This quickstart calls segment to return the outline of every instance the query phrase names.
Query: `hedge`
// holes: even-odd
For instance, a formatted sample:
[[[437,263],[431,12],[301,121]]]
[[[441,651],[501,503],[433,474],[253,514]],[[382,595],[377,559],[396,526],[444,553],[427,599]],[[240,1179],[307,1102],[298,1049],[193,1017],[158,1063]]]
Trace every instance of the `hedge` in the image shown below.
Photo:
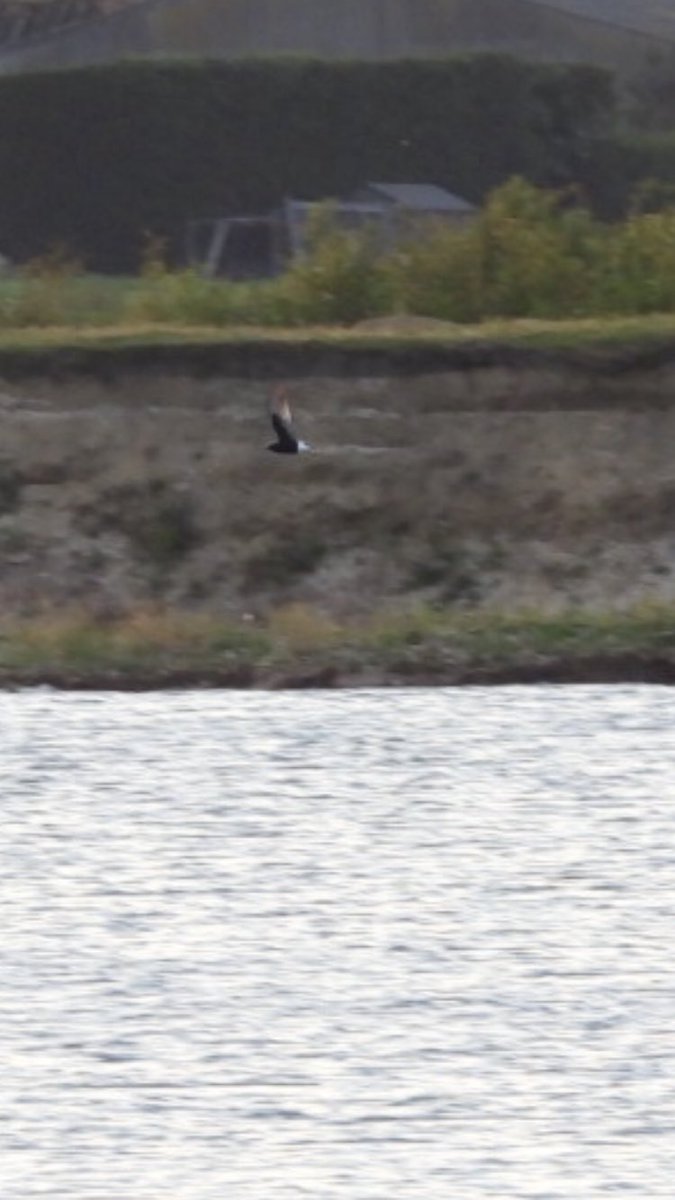
[[[91,68],[0,77],[0,251],[21,262],[60,242],[94,269],[121,272],[135,269],[145,233],[166,238],[173,254],[179,254],[188,217],[267,212],[287,194],[308,198],[345,194],[368,179],[436,182],[475,201],[515,172],[544,186],[578,181],[592,157],[594,141],[613,119],[612,77],[597,67],[529,64],[504,56],[482,55],[430,61],[331,62],[297,59],[218,61],[127,62]]]

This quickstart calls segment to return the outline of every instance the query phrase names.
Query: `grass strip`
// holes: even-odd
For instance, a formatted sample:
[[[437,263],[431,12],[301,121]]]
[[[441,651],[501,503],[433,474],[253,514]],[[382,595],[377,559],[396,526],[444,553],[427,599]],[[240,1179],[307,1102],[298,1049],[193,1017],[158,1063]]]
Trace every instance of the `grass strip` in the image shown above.
[[[540,347],[544,349],[607,346],[660,342],[675,343],[675,314],[653,314],[633,317],[595,317],[553,320],[533,319],[490,320],[471,325],[448,323],[406,330],[394,319],[389,330],[385,321],[378,327],[308,326],[285,328],[246,326],[222,326],[151,322],[90,326],[74,325],[34,326],[22,328],[0,327],[0,350],[42,350],[87,348],[124,349],[130,346],[199,345],[234,345],[307,346],[331,349],[358,349],[489,343],[496,345]]]
[[[264,687],[327,685],[557,681],[632,680],[675,682],[675,609],[648,604],[617,614],[569,610],[558,614],[438,611],[423,608],[404,613],[383,612],[355,621],[338,621],[298,603],[278,610],[259,623],[249,616],[229,620],[205,614],[144,610],[113,620],[99,621],[83,612],[6,621],[0,629],[0,685],[47,683],[65,687],[259,686]]]

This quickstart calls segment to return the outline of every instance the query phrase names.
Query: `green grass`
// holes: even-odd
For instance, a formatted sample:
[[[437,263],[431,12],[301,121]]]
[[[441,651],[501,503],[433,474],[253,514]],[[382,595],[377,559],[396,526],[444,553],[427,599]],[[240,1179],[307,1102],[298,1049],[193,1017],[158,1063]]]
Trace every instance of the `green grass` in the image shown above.
[[[675,208],[635,213],[612,225],[601,223],[567,196],[537,188],[516,177],[492,192],[474,221],[457,227],[434,222],[417,226],[406,241],[384,251],[369,228],[351,232],[340,229],[330,208],[319,209],[308,235],[308,249],[275,278],[251,282],[204,278],[196,269],[172,270],[162,260],[160,247],[151,242],[139,277],[113,278],[89,274],[60,246],[0,279],[0,350],[149,346],[226,343],[352,348],[461,345],[478,342],[559,349],[674,340],[675,334]]]
[[[142,680],[147,684],[167,682],[182,672],[202,673],[206,682],[224,681],[243,667],[250,672],[249,681],[264,685],[329,670],[337,681],[376,678],[379,683],[414,677],[439,682],[501,674],[537,668],[545,676],[549,664],[582,665],[586,662],[666,662],[675,670],[675,610],[664,606],[644,606],[616,614],[570,611],[552,616],[533,613],[458,613],[421,609],[405,613],[377,613],[358,622],[338,622],[309,607],[294,605],[275,611],[261,624],[249,617],[227,620],[212,616],[146,609],[115,621],[100,622],[82,613],[6,622],[0,631],[0,682],[50,681],[115,683]]]
[[[510,319],[491,320],[471,325],[448,325],[443,329],[415,329],[404,333],[398,325],[390,331],[326,326],[280,329],[250,326],[221,327],[147,323],[81,327],[60,324],[49,327],[0,328],[0,351],[42,352],[68,350],[126,350],[133,347],[204,346],[290,346],[310,350],[333,349],[355,351],[373,349],[394,350],[421,347],[449,347],[482,343],[550,349],[598,348],[658,343],[669,344],[675,342],[675,314],[652,314],[647,316],[582,318],[558,320]]]
[[[204,278],[198,271],[169,269],[152,243],[138,277],[113,278],[87,274],[62,246],[0,279],[0,348],[47,348],[57,346],[120,347],[185,343],[242,342],[351,347],[458,344],[479,340],[536,347],[560,348],[673,339],[675,332],[675,207],[657,212],[634,212],[621,222],[604,224],[565,197],[514,178],[488,196],[480,213],[468,225],[454,226],[434,222],[416,226],[406,241],[384,251],[369,228],[351,232],[340,229],[329,209],[318,209],[305,253],[291,261],[281,276],[254,282]]]

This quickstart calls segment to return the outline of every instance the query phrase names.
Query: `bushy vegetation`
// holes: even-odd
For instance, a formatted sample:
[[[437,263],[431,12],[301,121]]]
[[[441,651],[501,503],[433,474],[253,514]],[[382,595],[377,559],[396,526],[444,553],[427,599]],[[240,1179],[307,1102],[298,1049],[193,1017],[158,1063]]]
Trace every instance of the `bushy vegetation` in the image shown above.
[[[516,178],[493,193],[477,220],[462,230],[434,228],[401,252],[386,268],[392,272],[399,307],[408,311],[465,322],[495,317],[535,317],[539,318],[671,312],[675,303],[675,206],[658,212],[635,212],[619,223],[602,223],[577,201],[574,193],[544,191]]]
[[[170,270],[155,246],[139,278],[108,280],[86,274],[60,250],[0,282],[0,328],[119,326],[129,329],[151,326],[232,328],[249,326],[273,328],[352,324],[368,317],[404,313],[468,323],[514,318],[558,319],[579,317],[620,316],[675,312],[675,203],[651,212],[649,188],[642,189],[633,212],[622,221],[609,224],[594,218],[571,190],[541,190],[517,177],[493,192],[474,221],[457,227],[434,223],[418,228],[405,244],[384,250],[368,227],[356,232],[339,229],[328,210],[320,212],[306,251],[278,278],[250,284],[204,278],[195,270]]]

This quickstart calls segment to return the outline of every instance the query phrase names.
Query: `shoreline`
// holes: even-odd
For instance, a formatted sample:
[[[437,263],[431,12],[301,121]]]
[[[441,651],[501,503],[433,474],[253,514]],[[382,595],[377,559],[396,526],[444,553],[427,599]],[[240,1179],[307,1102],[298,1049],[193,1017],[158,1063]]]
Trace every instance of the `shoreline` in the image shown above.
[[[330,664],[283,670],[260,669],[245,665],[230,668],[182,667],[122,671],[109,669],[87,671],[70,668],[53,668],[0,671],[0,691],[6,692],[44,688],[65,692],[92,692],[145,693],[178,690],[298,691],[303,690],[384,690],[408,688],[447,688],[556,685],[613,685],[640,684],[662,686],[675,686],[675,659],[634,655],[597,655],[580,658],[557,658],[544,662],[481,663],[436,671],[423,668],[344,670]]]
[[[491,686],[543,684],[675,684],[675,606],[644,604],[627,611],[570,610],[554,614],[532,611],[501,611],[419,608],[406,611],[372,610],[368,616],[340,622],[301,604],[271,611],[265,620],[235,619],[178,610],[140,610],[106,621],[85,612],[10,620],[0,626],[0,690],[47,687],[62,691],[144,692],[177,689],[281,690]]]

